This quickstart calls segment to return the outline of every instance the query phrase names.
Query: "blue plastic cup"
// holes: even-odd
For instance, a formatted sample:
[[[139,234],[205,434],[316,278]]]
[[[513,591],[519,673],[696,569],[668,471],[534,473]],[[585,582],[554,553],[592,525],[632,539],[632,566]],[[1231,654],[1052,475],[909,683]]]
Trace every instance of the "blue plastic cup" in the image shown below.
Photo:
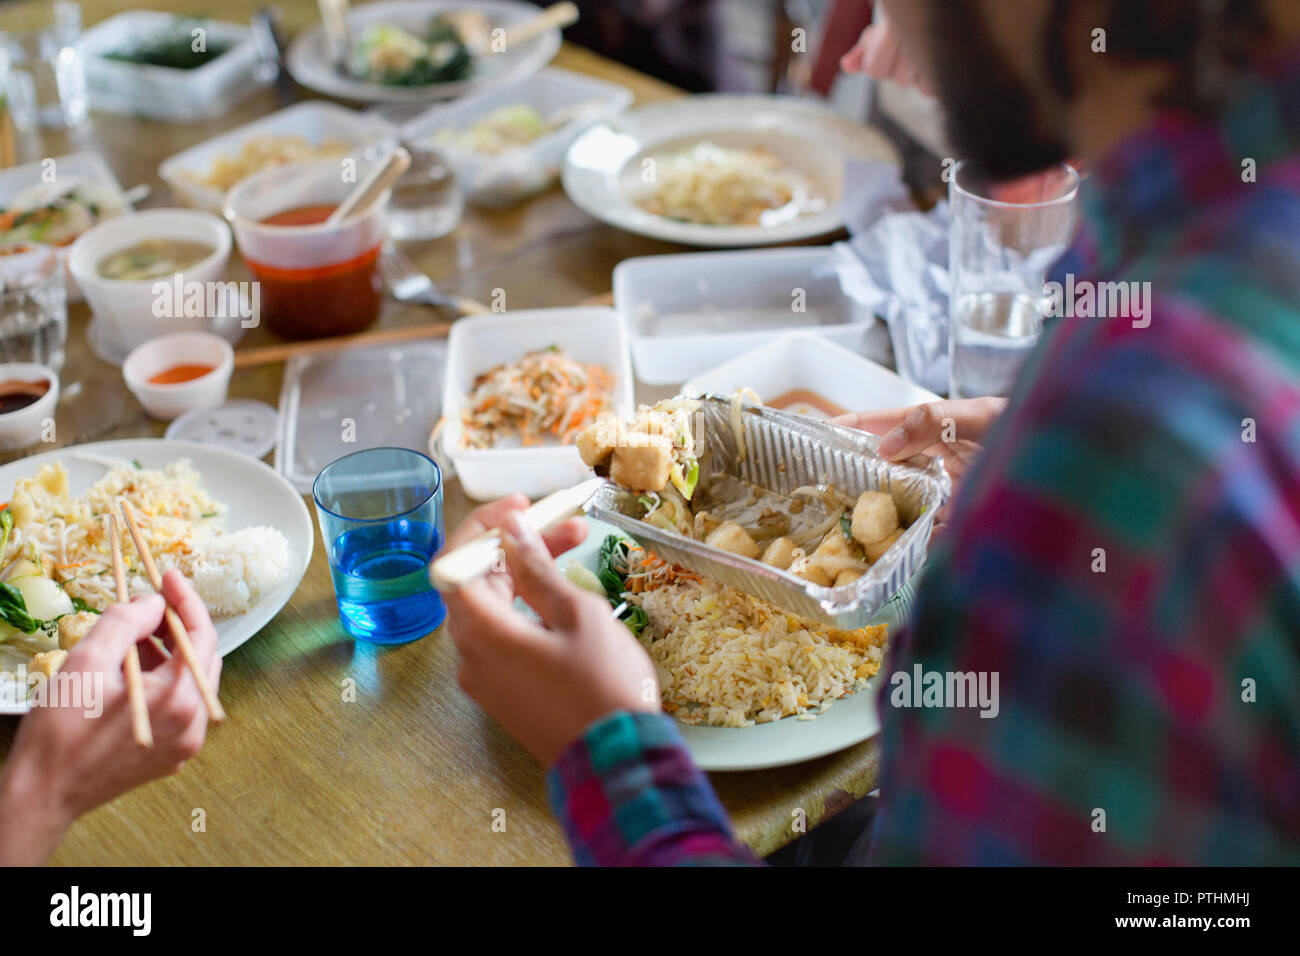
[[[380,644],[399,644],[417,640],[439,627],[446,615],[445,605],[428,580],[427,565],[442,546],[444,532],[441,472],[436,463],[424,454],[401,448],[377,448],[348,454],[324,467],[313,484],[313,497],[327,553],[343,628],[357,640]]]

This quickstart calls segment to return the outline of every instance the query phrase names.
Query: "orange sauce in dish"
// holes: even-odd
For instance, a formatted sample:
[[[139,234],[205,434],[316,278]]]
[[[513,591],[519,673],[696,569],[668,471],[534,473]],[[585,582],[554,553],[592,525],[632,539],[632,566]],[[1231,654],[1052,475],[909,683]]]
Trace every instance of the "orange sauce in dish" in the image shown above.
[[[148,382],[155,385],[173,385],[193,381],[213,371],[216,366],[199,364],[178,364],[149,377]]]
[[[245,256],[245,260],[260,285],[262,315],[273,330],[284,337],[296,339],[349,334],[362,331],[377,320],[382,302],[382,285],[377,272],[380,244],[351,259],[312,268],[289,269],[258,262]],[[261,220],[263,225],[297,227],[322,224],[336,208],[333,203],[291,208]]]
[[[802,389],[794,389],[767,401],[767,406],[808,417],[820,419],[827,419],[846,414],[846,410],[813,391]]]

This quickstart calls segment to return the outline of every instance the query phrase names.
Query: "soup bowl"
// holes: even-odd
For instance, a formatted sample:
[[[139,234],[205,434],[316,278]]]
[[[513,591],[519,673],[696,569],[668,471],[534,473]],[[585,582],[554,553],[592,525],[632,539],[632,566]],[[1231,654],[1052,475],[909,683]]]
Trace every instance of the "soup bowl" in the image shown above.
[[[67,265],[94,313],[105,350],[119,359],[149,339],[172,332],[207,331],[241,313],[242,303],[237,301],[233,285],[222,281],[232,248],[230,230],[220,218],[199,210],[156,209],[100,223],[83,234],[71,247]],[[100,273],[106,258],[148,240],[181,240],[210,246],[210,254],[182,271],[149,279],[110,279]]]

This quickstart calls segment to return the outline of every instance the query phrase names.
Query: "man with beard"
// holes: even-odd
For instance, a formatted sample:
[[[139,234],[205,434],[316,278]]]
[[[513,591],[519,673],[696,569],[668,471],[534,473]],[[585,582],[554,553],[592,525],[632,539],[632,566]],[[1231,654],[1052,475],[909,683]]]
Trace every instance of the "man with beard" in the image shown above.
[[[881,693],[883,767],[870,860],[881,863],[1024,864],[1276,863],[1300,861],[1300,142],[1300,4],[1277,0],[893,0],[887,10],[906,54],[944,102],[956,148],[992,179],[1019,178],[1072,155],[1089,169],[1080,235],[1051,277],[1054,281],[1150,283],[1149,321],[1068,317],[1051,320],[1013,394],[989,429],[992,405],[940,404],[906,416],[881,452],[940,451],[938,424],[949,418],[963,441],[984,441],[931,554],[911,630],[896,641],[887,671],[998,674],[998,715],[985,720],[977,709],[896,707]],[[546,556],[582,536],[571,524],[542,541],[519,519],[519,500],[484,507],[452,541],[501,525],[511,576],[478,583],[447,598],[466,692],[550,766],[550,796],[580,863],[752,863],[666,717],[641,692],[654,670],[602,603],[569,589]],[[538,610],[547,627],[533,626],[510,610],[516,593]]]

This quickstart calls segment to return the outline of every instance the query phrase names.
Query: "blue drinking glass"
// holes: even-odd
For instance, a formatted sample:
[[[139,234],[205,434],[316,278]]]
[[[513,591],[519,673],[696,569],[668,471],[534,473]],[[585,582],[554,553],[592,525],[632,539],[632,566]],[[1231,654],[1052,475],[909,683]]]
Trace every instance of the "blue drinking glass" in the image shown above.
[[[416,640],[435,630],[445,619],[446,607],[428,580],[427,565],[442,546],[444,532],[441,473],[437,464],[423,453],[399,448],[377,448],[348,454],[324,467],[313,484],[313,497],[327,553],[342,624],[353,638],[376,644],[400,644]]]

